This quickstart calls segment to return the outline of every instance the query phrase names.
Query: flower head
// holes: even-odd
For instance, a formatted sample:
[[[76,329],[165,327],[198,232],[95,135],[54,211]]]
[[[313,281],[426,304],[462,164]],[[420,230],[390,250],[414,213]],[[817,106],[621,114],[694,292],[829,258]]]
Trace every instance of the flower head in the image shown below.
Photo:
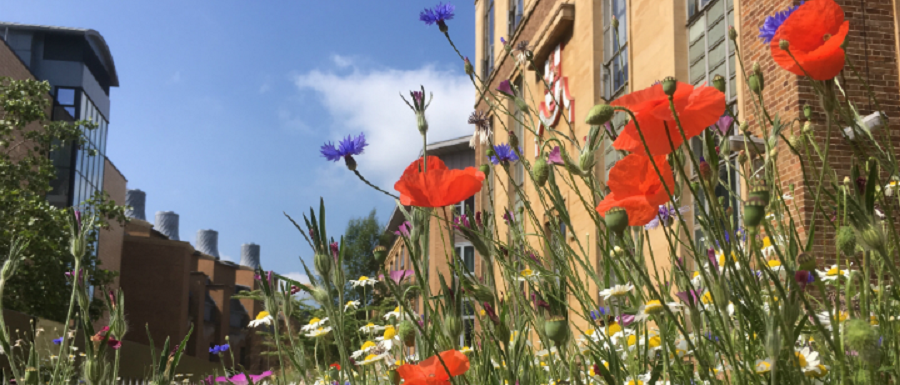
[[[250,321],[248,325],[250,327],[255,327],[261,325],[271,325],[274,320],[272,316],[266,311],[261,311],[254,320]]]
[[[495,145],[494,148],[495,155],[490,157],[491,162],[495,165],[502,163],[509,163],[517,161],[519,158],[514,149],[508,144],[503,144]]]
[[[406,385],[439,385],[450,384],[450,378],[464,374],[469,370],[470,364],[468,357],[462,352],[455,350],[450,350],[440,353],[440,359],[436,356],[432,356],[416,365],[408,364],[398,367],[397,371]]]
[[[663,156],[653,158],[664,180],[657,175],[650,158],[635,154],[630,154],[615,164],[610,171],[608,185],[611,191],[595,209],[605,218],[607,212],[616,207],[624,209],[628,215],[628,226],[640,226],[645,225],[659,215],[659,206],[665,204],[669,199],[665,186],[674,187],[674,178],[672,170]]]
[[[832,79],[843,69],[845,62],[845,53],[842,46],[849,31],[849,21],[846,21],[843,9],[833,0],[811,0],[801,5],[786,18],[777,29],[770,43],[771,54],[776,63],[786,70],[800,76],[808,76],[815,80],[823,81]],[[790,45],[789,51],[780,48],[780,40],[788,41]]]
[[[492,133],[491,122],[489,117],[485,112],[476,110],[468,117],[468,124],[471,124],[475,126],[475,131],[470,142],[470,147],[474,147],[479,143],[483,145],[489,143],[489,139]]]
[[[394,231],[394,234],[399,236],[408,237],[409,237],[410,233],[411,225],[409,221],[405,221],[399,225],[397,231]]]
[[[667,226],[672,224],[676,215],[680,213],[684,213],[691,210],[689,206],[683,206],[677,209],[668,205],[660,205],[659,207],[658,216],[645,225],[645,229],[650,230],[660,226],[660,225]]]
[[[350,309],[358,309],[361,304],[361,302],[359,301],[349,301],[345,304],[344,309],[344,311],[346,311]]]
[[[599,295],[605,299],[603,300],[607,300],[611,297],[618,297],[623,296],[634,290],[634,285],[630,283],[623,285],[616,285],[607,289],[600,291]]]
[[[514,97],[515,95],[514,91],[513,91],[509,80],[504,80],[499,83],[497,90],[498,91],[510,97]]]
[[[440,2],[434,8],[427,8],[420,12],[420,20],[426,23],[427,25],[438,24],[442,32],[448,30],[445,21],[453,19],[454,16],[455,6],[449,3]]]
[[[759,37],[766,43],[770,43],[773,39],[776,33],[781,26],[794,11],[796,11],[799,6],[793,6],[781,11],[777,12],[771,16],[767,16],[763,25],[759,29]]]
[[[613,101],[610,105],[627,108],[633,112],[636,119],[628,122],[613,144],[614,148],[638,154],[648,155],[641,137],[641,132],[651,155],[655,156],[669,154],[683,143],[682,135],[670,108],[669,97],[663,89],[663,84],[657,84],[648,88],[625,95]],[[672,97],[675,109],[684,132],[684,136],[689,139],[701,133],[708,127],[716,123],[725,111],[725,94],[713,87],[707,86],[695,87],[687,83],[675,82],[675,91]]]
[[[564,162],[561,156],[561,151],[559,146],[555,146],[550,152],[547,156],[547,159],[548,163],[552,164],[556,164],[560,165],[564,164]]]
[[[263,379],[273,375],[273,371],[266,371],[257,375],[250,375],[243,373],[235,375],[231,377],[222,376],[218,377],[209,376],[206,380],[207,383],[225,383],[237,385],[244,385],[249,384],[251,380],[253,384],[254,383],[260,383]]]
[[[394,270],[389,273],[389,278],[397,284],[401,283],[404,279],[412,277],[414,274],[414,270]],[[378,279],[384,279],[384,275],[380,275]]]
[[[56,345],[58,345],[62,343],[63,339],[63,337],[58,337],[60,338],[53,339],[52,342]]]
[[[209,348],[209,353],[214,354],[218,354],[223,353],[229,350],[230,345],[229,344],[225,344],[223,345],[216,345],[211,348]]]
[[[734,120],[731,116],[727,115],[720,117],[718,121],[716,122],[715,127],[721,135],[726,135],[732,127]]]
[[[350,285],[355,288],[355,287],[374,286],[378,281],[374,279],[370,278],[366,276],[362,276],[357,280],[350,280],[348,281],[352,284]]]
[[[328,142],[321,146],[320,152],[327,160],[336,162],[342,158],[346,158],[355,155],[359,155],[363,153],[365,147],[368,145],[365,139],[364,133],[360,133],[356,138],[349,135],[344,139],[340,141],[337,147],[331,142]]]
[[[439,157],[429,156],[427,164],[428,170],[423,170],[424,162],[423,158],[418,159],[407,167],[400,179],[393,187],[400,192],[400,203],[407,206],[430,207],[442,207],[455,204],[468,198],[481,190],[486,175],[472,167],[461,170],[450,170]]]

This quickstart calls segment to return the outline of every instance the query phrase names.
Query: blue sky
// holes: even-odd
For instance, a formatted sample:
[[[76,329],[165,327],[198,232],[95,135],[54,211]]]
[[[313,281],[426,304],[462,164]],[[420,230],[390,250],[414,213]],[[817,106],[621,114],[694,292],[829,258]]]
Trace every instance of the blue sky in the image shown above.
[[[170,209],[180,215],[180,238],[193,243],[198,228],[219,230],[219,250],[222,257],[237,260],[241,243],[260,243],[263,267],[285,273],[302,272],[298,257],[311,261],[311,250],[281,212],[299,217],[324,196],[330,235],[342,234],[349,219],[364,216],[375,207],[380,221],[386,221],[395,202],[365,187],[340,163],[328,163],[318,154],[321,143],[365,131],[371,145],[357,160],[362,173],[389,191],[405,166],[417,156],[420,141],[413,114],[397,95],[422,86],[434,91],[434,101],[428,115],[431,128],[429,140],[441,140],[470,134],[472,129],[466,122],[476,95],[460,61],[436,26],[426,26],[418,20],[418,12],[438,1],[387,0],[278,1],[264,2],[238,1],[0,1],[0,17],[3,21],[97,29],[106,39],[116,63],[121,87],[111,90],[111,111],[107,155],[128,179],[128,186],[147,192],[147,216]],[[474,60],[474,9],[471,1],[456,2],[456,18],[449,23],[451,35],[460,50]]]

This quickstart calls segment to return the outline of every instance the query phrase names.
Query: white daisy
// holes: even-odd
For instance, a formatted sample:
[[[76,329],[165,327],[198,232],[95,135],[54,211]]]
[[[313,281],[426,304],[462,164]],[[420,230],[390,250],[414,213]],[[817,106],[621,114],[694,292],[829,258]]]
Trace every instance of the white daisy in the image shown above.
[[[618,297],[623,296],[627,294],[634,289],[634,284],[628,283],[624,285],[616,285],[608,289],[600,291],[599,295],[605,299],[603,300],[607,300],[611,297]]]
[[[384,332],[382,336],[376,338],[376,341],[379,341],[379,345],[385,350],[388,351],[392,348],[394,343],[398,343],[401,342],[397,331],[395,327],[389,325],[385,327]]]
[[[637,378],[629,376],[624,383],[624,385],[650,385],[646,383],[650,381],[651,376],[650,372],[645,374],[637,375]]]
[[[364,326],[359,329],[361,332],[368,333],[372,333],[381,331],[385,329],[385,326],[377,325],[376,325],[372,323],[368,323],[368,324]]]
[[[849,279],[850,277],[850,269],[844,270],[840,269],[837,265],[832,265],[829,269],[824,271],[820,270],[818,272],[819,277],[821,277],[822,281],[827,282],[835,283],[841,277]],[[852,262],[850,265],[852,266]]]
[[[762,239],[762,245],[761,252],[764,257],[768,258],[776,254],[775,246],[770,237],[767,236]]]
[[[321,337],[327,335],[333,329],[330,327],[320,327],[305,334],[306,337],[313,338]]]
[[[817,379],[825,376],[829,371],[828,367],[820,363],[814,366],[811,365],[803,370],[804,374],[808,377]],[[821,382],[816,382],[819,383]]]
[[[266,311],[261,311],[256,317],[256,318],[248,323],[248,327],[256,327],[262,325],[271,325],[274,320],[272,316]]]
[[[390,355],[386,352],[379,354],[370,354],[366,356],[364,360],[359,363],[362,365],[367,366],[376,363],[385,361]]]
[[[463,348],[459,351],[467,355],[475,351],[470,347],[468,346],[463,346]]]
[[[539,273],[528,268],[526,268],[519,273],[518,281],[532,281],[537,280],[540,274]]]
[[[324,325],[328,321],[328,317],[321,319],[314,317],[309,321],[307,325],[301,327],[300,330],[303,332],[307,332],[318,329]]]
[[[356,360],[368,354],[369,352],[377,347],[376,343],[370,341],[366,341],[360,348],[359,350],[355,351],[350,356]]]
[[[900,181],[896,180],[893,180],[884,186],[884,196],[889,197],[893,196],[894,191],[900,189]]]
[[[345,312],[350,309],[357,309],[361,305],[360,301],[349,301],[345,304],[344,309]]]
[[[641,321],[645,320],[654,314],[657,314],[663,311],[667,307],[675,311],[683,305],[673,302],[666,303],[665,305],[658,300],[649,300],[639,308],[636,316],[635,317],[635,321]]]
[[[757,359],[755,364],[754,369],[757,374],[763,374],[767,373],[771,371],[772,364],[772,360],[768,358],[764,359]]]
[[[392,318],[396,318],[399,320],[403,320],[404,318],[404,313],[398,305],[393,311],[386,313],[383,317],[383,319],[388,320]]]
[[[372,278],[370,278],[366,276],[362,276],[357,280],[349,280],[349,281],[354,288],[359,287],[370,286],[374,286],[378,281]]]
[[[817,368],[819,364],[819,354],[808,347],[805,347],[801,349],[795,349],[795,355],[798,363],[801,369],[805,370],[808,368]]]

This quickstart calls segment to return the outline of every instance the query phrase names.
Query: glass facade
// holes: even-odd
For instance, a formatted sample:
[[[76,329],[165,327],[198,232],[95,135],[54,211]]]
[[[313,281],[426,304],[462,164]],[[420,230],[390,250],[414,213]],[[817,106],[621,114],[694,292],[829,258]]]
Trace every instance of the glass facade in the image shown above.
[[[714,76],[720,75],[727,79],[726,94],[728,100],[733,101],[736,97],[736,73],[735,52],[733,44],[727,36],[729,27],[734,27],[734,13],[733,0],[697,0],[689,10],[692,15],[688,27],[689,47],[690,83],[697,85],[704,83],[711,83]]]
[[[607,100],[611,100],[625,93],[628,80],[628,65],[627,42],[628,31],[627,23],[626,0],[603,0],[602,12],[603,16],[604,38],[604,96]],[[614,30],[611,25],[614,17],[618,22],[618,28]]]
[[[80,88],[57,87],[55,91],[56,104],[76,120],[90,120],[96,125],[96,129],[84,131],[85,142],[81,147],[71,143],[62,146],[50,155],[53,160],[57,170],[57,178],[52,184],[52,190],[49,197],[52,203],[60,207],[71,206],[78,206],[103,188],[106,143],[108,131],[108,118],[103,116],[95,105]]]
[[[486,2],[483,23],[483,34],[482,71],[482,79],[487,79],[493,71],[494,61],[494,23],[494,0],[489,0]]]

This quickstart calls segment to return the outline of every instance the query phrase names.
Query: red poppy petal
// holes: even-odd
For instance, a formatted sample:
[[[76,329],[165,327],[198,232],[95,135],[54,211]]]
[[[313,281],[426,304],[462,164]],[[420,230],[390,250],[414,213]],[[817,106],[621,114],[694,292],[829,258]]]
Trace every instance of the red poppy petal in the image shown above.
[[[661,84],[657,84],[650,87],[624,95],[614,100],[610,105],[615,106],[619,106],[627,108],[633,112],[650,108],[666,100],[667,97],[663,91]]]
[[[669,132],[671,136],[672,143],[670,144],[668,136],[666,134],[666,126],[663,121],[656,118],[650,115],[640,115],[636,117],[640,126],[641,133],[639,133],[633,122],[629,122],[618,137],[613,143],[613,147],[619,150],[624,150],[636,154],[647,155],[646,151],[640,135],[642,133],[651,154],[656,155],[665,155],[671,153],[673,147],[677,149],[681,145],[682,141],[676,127],[672,128],[673,124],[670,124]]]
[[[427,374],[420,365],[405,364],[397,368],[397,371],[400,377],[404,379],[406,383],[410,383],[413,381],[423,381],[427,376]]]
[[[845,21],[839,28],[837,33],[811,52],[794,49],[792,43],[791,50],[792,58],[788,52],[781,50],[775,42],[770,46],[773,58],[777,64],[786,70],[800,76],[808,75],[815,80],[827,80],[835,78],[845,65],[845,52],[841,47],[849,31],[849,22]]]
[[[823,35],[836,35],[845,18],[844,11],[834,0],[811,0],[798,7],[782,24],[778,29],[772,41],[777,47],[779,40],[788,40],[792,50],[807,52],[813,51],[824,43]]]
[[[629,221],[629,226],[643,226],[650,222],[658,213],[658,205],[650,204],[644,196],[631,196],[623,199],[619,199],[613,194],[609,194],[596,208],[600,215],[605,218],[607,211],[614,207],[619,207],[625,209],[628,215]]]
[[[703,132],[705,129],[714,124],[722,117],[725,111],[726,103],[724,93],[712,87],[705,86],[696,88],[692,93],[688,99],[687,104],[683,110],[679,111],[679,117],[686,136],[689,139]]]
[[[482,189],[482,183],[485,178],[484,173],[474,168],[470,167],[463,170],[439,170],[428,174],[436,174],[432,180],[432,175],[425,176],[432,182],[429,187],[434,189],[430,191],[431,195],[431,207],[441,207],[455,204],[470,197]]]

